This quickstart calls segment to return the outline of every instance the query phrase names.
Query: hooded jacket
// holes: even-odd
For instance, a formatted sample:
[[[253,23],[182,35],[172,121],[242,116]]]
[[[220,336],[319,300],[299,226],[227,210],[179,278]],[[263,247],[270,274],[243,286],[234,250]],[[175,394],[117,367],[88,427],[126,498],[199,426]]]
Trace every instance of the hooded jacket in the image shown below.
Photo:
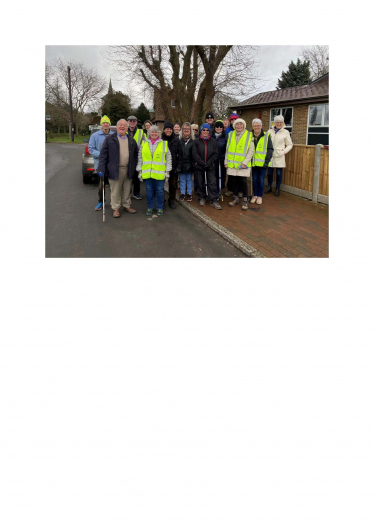
[[[210,137],[208,141],[206,142],[199,137],[194,140],[192,148],[192,155],[194,167],[194,172],[202,172],[210,170],[214,170],[214,165],[218,158],[218,146],[216,141],[214,138]]]

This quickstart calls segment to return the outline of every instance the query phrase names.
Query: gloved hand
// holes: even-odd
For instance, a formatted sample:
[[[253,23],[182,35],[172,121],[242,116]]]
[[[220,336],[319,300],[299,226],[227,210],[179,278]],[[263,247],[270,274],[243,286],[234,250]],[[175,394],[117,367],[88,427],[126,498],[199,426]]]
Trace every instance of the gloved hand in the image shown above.
[[[142,171],[139,171],[138,176],[140,182],[143,182],[142,175]]]
[[[99,172],[97,173],[100,178],[104,178],[102,177],[104,176],[102,172]]]
[[[165,176],[166,181],[168,181],[170,176],[169,172],[167,172],[166,171]]]
[[[209,167],[209,163],[208,165],[206,162],[204,167],[207,171],[208,170],[210,166]]]

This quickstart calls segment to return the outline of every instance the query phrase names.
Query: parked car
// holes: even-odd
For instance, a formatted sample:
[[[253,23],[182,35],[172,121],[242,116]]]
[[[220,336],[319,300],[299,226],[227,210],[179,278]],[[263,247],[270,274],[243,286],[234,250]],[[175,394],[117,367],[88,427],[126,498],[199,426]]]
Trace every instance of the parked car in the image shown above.
[[[82,158],[82,168],[83,184],[92,184],[94,179],[97,183],[98,176],[94,168],[94,161],[92,155],[89,153],[88,146],[89,139],[87,138],[83,140],[87,144],[84,151]],[[102,129],[99,125],[92,128],[91,135]],[[116,131],[117,127],[112,125],[110,128],[111,131]]]

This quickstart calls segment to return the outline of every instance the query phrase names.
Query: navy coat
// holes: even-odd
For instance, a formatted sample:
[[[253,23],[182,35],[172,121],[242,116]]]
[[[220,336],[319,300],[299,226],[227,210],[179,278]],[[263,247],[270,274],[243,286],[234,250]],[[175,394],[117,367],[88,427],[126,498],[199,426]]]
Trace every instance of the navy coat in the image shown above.
[[[119,140],[117,134],[111,134],[104,141],[100,152],[99,161],[98,172],[106,173],[108,178],[111,179],[118,180],[119,176]],[[138,147],[136,141],[128,136],[129,146],[128,178],[132,179],[135,175],[138,156]]]

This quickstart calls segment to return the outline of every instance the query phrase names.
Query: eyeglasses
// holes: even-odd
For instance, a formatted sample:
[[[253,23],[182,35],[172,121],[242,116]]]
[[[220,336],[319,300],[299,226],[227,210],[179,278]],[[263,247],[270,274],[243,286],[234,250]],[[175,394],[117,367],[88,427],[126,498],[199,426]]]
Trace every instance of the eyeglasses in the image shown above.
[[[204,128],[203,130],[202,128],[202,132],[207,131],[205,132],[209,132],[209,129]]]
[[[220,126],[215,126],[216,129],[221,129],[224,127]]]
[[[131,119],[127,121],[131,122],[137,122],[137,120]]]

